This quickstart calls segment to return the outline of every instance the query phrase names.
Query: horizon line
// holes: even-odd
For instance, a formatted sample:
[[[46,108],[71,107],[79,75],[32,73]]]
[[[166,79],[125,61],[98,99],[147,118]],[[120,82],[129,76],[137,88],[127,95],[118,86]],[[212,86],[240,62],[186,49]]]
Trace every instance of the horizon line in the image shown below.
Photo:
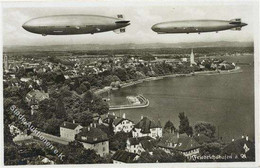
[[[167,43],[161,42],[145,43],[135,43],[131,42],[127,43],[120,43],[112,44],[106,43],[102,44],[98,43],[85,43],[69,44],[59,44],[43,45],[24,45],[8,44],[3,44],[3,47],[10,46],[17,46],[34,47],[51,46],[63,46],[70,45],[68,46],[75,45],[112,45],[110,46],[114,45],[118,45],[131,44],[139,45],[150,44],[180,44],[187,43],[185,44],[192,43],[212,43],[223,42],[227,42],[232,43],[230,42],[239,43],[254,43],[254,41],[211,41],[207,42],[181,42]]]

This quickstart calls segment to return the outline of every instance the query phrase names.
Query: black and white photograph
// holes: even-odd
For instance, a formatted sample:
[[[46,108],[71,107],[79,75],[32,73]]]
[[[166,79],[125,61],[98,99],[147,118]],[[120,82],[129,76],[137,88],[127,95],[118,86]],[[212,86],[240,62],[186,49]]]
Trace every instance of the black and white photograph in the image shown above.
[[[29,165],[57,165],[90,166],[94,164],[110,165],[117,164],[126,164],[144,166],[161,165],[165,162],[167,166],[186,165],[198,166],[202,164],[214,163],[220,167],[228,163],[233,163],[237,166],[257,167],[259,132],[258,96],[259,66],[259,6],[258,1],[152,1],[148,3],[141,1],[102,1],[56,2],[1,2],[2,66],[1,102],[2,112],[2,166]]]

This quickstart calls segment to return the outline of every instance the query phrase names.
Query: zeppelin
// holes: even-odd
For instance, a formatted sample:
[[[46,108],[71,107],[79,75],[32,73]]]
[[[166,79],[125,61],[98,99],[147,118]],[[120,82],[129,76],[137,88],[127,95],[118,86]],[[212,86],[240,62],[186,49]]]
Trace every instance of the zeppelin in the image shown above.
[[[199,34],[203,32],[216,32],[230,29],[233,30],[241,30],[242,27],[247,25],[246,23],[242,23],[240,19],[234,19],[229,21],[221,20],[194,20],[176,21],[164,22],[153,25],[151,29],[159,34],[176,33],[188,33],[186,34],[193,33],[199,33]]]
[[[40,34],[44,36],[49,35],[63,35],[86,34],[91,34],[110,31],[114,31],[116,33],[121,33],[125,32],[125,27],[129,25],[130,25],[130,21],[125,20],[123,19],[123,15],[119,14],[121,15],[117,15],[117,18],[104,16],[94,15],[64,15],[50,16],[35,18],[28,21],[22,25],[23,28],[28,31],[32,33]]]

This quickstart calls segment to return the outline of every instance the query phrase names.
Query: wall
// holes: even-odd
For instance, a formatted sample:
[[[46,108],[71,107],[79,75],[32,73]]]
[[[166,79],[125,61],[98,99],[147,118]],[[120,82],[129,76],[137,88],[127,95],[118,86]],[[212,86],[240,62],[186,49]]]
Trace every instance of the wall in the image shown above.
[[[109,142],[107,141],[103,141],[105,142],[100,142],[95,144],[91,144],[83,142],[82,143],[85,149],[92,149],[96,151],[96,153],[100,155],[100,156],[104,156],[108,154],[109,154]]]
[[[149,136],[155,139],[156,138],[158,137],[156,136],[161,137],[162,137],[162,128],[154,128],[150,129],[150,132],[152,133],[142,134],[140,131],[142,130],[140,129],[135,128],[136,131],[133,131],[132,133],[133,137],[140,137]]]
[[[131,131],[133,129],[134,123],[128,120],[123,120],[121,123],[116,126],[114,126],[114,132],[118,132],[123,131],[127,133]]]

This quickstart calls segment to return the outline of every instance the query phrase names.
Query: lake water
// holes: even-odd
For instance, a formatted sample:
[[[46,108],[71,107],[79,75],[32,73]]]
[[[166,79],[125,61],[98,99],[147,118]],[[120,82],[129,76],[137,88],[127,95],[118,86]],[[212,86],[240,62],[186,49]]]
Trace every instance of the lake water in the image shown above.
[[[202,121],[211,122],[218,128],[217,134],[226,141],[231,141],[232,138],[236,139],[241,137],[243,135],[248,135],[250,139],[254,139],[254,69],[253,64],[249,65],[240,66],[243,72],[239,73],[216,75],[208,75],[187,77],[167,78],[160,80],[146,82],[111,92],[111,104],[127,104],[126,96],[142,94],[149,99],[150,103],[149,107],[140,109],[133,109],[117,111],[113,111],[118,115],[121,115],[126,112],[126,117],[132,120],[136,123],[139,121],[141,116],[146,116],[151,119],[156,120],[160,120],[163,126],[170,119],[178,129],[179,121],[178,114],[181,112],[185,112],[189,119],[191,125],[193,125],[197,122]],[[245,55],[247,56],[228,57],[224,57],[225,60],[235,62],[253,63],[254,60],[253,55]]]

